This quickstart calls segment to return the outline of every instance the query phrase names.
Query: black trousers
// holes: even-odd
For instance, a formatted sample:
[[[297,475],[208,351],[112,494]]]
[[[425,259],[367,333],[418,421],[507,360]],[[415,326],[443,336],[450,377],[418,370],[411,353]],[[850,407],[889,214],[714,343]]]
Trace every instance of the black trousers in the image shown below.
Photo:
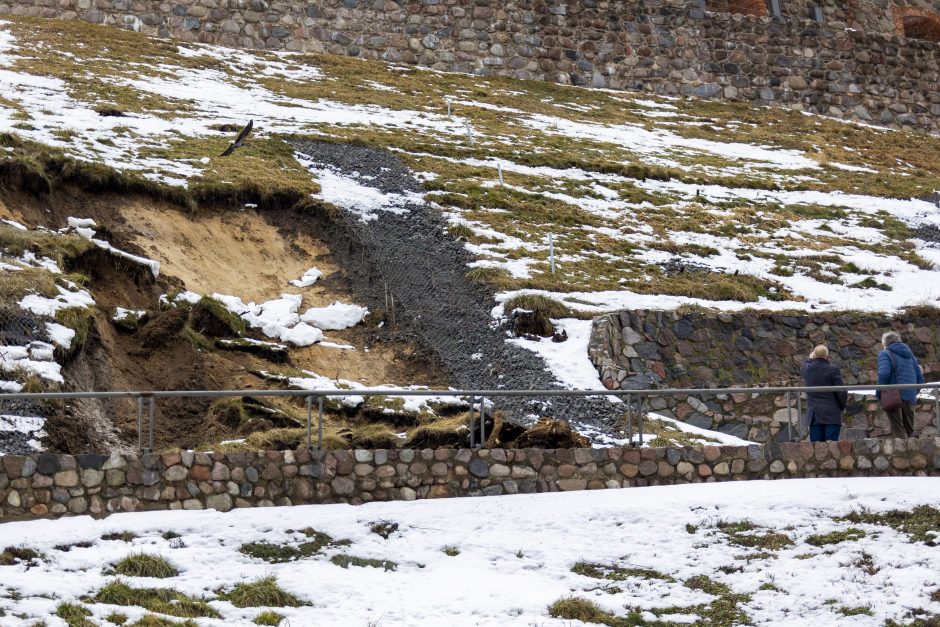
[[[884,410],[889,420],[892,436],[896,438],[909,438],[913,437],[914,431],[914,406],[913,404],[902,401],[901,406],[893,410]]]

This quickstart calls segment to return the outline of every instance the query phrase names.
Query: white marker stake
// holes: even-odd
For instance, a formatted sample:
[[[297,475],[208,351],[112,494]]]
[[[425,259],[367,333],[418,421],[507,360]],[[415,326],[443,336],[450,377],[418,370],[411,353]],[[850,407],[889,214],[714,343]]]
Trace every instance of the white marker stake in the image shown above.
[[[466,122],[466,126],[467,136],[468,141],[471,145],[473,143],[472,130],[470,125],[469,122]]]
[[[504,182],[502,168],[500,163],[497,164],[499,183],[500,185],[504,185]]]
[[[446,99],[447,110],[447,114],[448,118],[451,118],[451,101],[448,97],[448,99]]]
[[[548,237],[549,243],[550,270],[553,275],[555,272],[554,248],[553,243],[553,234],[549,233]]]

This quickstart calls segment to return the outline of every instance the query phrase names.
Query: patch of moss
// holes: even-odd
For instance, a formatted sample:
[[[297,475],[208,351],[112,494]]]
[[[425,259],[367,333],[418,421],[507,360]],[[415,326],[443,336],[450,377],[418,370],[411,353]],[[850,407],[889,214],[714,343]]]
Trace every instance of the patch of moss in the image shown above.
[[[395,571],[398,565],[396,562],[384,560],[365,558],[343,554],[333,555],[329,562],[348,570],[349,566],[380,568],[386,571]]]
[[[203,296],[194,306],[190,315],[190,324],[194,330],[204,335],[218,337],[241,336],[246,330],[246,324],[242,319],[234,314],[220,301],[210,296]]]
[[[909,536],[914,542],[922,542],[928,546],[936,546],[940,540],[940,509],[929,505],[920,505],[908,511],[902,510],[892,510],[882,513],[876,513],[865,510],[853,512],[845,516],[834,519],[855,524],[869,524],[890,527]]]
[[[874,614],[872,610],[869,606],[862,606],[854,607],[842,606],[837,609],[838,613],[846,617],[863,615],[868,616],[873,616]]]
[[[844,530],[835,531],[825,534],[815,534],[810,536],[805,540],[808,544],[819,547],[831,544],[836,544],[847,541],[856,541],[866,536],[865,532],[859,529],[853,528],[849,528]]]
[[[721,532],[725,534],[732,545],[750,548],[755,548],[767,551],[775,551],[793,545],[793,541],[785,534],[772,531],[764,531],[749,521],[730,522],[720,521],[716,526]]]
[[[625,567],[596,563],[578,562],[571,568],[571,572],[584,576],[599,579],[605,579],[615,581],[622,581],[629,578],[654,579],[669,582],[677,581],[671,576],[652,569]]]

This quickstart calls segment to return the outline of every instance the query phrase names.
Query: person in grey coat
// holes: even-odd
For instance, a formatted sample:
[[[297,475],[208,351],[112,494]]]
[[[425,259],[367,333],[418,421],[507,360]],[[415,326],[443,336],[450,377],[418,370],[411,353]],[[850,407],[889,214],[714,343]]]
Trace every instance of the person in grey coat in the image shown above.
[[[810,430],[810,440],[814,442],[839,440],[842,422],[842,416],[847,404],[847,392],[820,392],[807,392],[807,413],[805,418]],[[840,370],[830,363],[828,347],[819,344],[812,352],[801,368],[801,375],[807,387],[842,386],[844,382]]]
[[[897,332],[890,331],[883,334],[882,339],[883,350],[879,353],[877,363],[877,381],[878,385],[889,384],[921,384],[925,382],[922,370],[912,351],[901,339]],[[916,389],[904,389],[900,394],[902,402],[900,407],[885,412],[889,420],[892,436],[896,438],[912,438],[914,433],[914,406],[918,393]],[[875,395],[880,399],[882,391],[878,390]]]

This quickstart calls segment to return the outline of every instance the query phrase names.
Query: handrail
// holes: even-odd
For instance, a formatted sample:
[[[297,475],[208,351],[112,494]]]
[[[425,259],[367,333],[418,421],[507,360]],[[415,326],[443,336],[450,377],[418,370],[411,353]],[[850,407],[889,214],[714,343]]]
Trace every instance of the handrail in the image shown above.
[[[317,398],[318,424],[317,449],[322,449],[324,399],[353,396],[420,397],[468,397],[470,405],[469,418],[471,448],[476,435],[473,423],[474,405],[479,404],[480,433],[478,445],[482,446],[485,439],[485,412],[486,398],[528,398],[613,396],[625,401],[624,413],[628,427],[628,437],[632,446],[634,418],[636,414],[638,432],[642,444],[644,407],[649,397],[684,396],[715,396],[737,394],[761,395],[768,394],[786,394],[788,435],[792,441],[793,428],[791,396],[796,393],[796,416],[802,416],[802,394],[816,392],[867,392],[891,389],[933,390],[934,411],[937,429],[940,434],[940,382],[919,384],[883,384],[828,386],[773,386],[763,387],[685,388],[597,390],[569,390],[563,389],[541,390],[501,390],[365,389],[277,390],[192,390],[4,393],[0,393],[0,403],[5,400],[133,399],[137,400],[137,424],[138,448],[146,453],[154,449],[155,404],[157,399],[169,398],[289,397],[306,399],[307,421],[307,447],[312,449],[312,422],[313,400]],[[144,403],[149,404],[149,446],[144,445]]]
[[[294,397],[306,397],[389,396],[393,397],[416,396],[431,396],[542,397],[635,396],[719,395],[724,394],[773,394],[819,392],[859,392],[892,389],[940,389],[940,381],[921,384],[880,384],[831,386],[785,386],[763,387],[695,388],[673,388],[598,390],[570,390],[562,389],[540,390],[476,390],[436,389],[419,390],[413,389],[349,389],[289,390],[252,389],[238,390],[189,390],[133,391],[0,393],[0,400],[43,400],[89,398],[217,398],[251,396]]]

